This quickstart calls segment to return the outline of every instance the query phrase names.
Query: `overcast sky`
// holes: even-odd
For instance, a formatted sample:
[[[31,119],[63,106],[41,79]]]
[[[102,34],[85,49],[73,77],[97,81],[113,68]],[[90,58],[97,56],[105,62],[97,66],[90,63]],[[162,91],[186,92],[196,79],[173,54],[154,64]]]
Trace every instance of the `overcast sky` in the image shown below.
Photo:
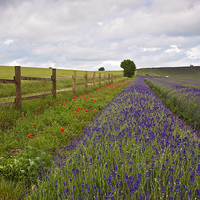
[[[121,61],[128,59],[133,60],[138,68],[169,66],[188,66],[191,64],[200,66],[200,0],[0,0],[0,65],[4,65],[13,66],[17,65],[35,67],[49,67],[93,71],[103,67],[107,70],[121,70],[120,65]]]

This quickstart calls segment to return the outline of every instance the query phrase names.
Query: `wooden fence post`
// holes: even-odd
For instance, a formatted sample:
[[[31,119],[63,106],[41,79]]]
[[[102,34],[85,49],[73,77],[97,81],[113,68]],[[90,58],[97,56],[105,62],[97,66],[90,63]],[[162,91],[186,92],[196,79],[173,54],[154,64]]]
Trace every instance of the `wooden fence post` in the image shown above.
[[[87,71],[85,71],[85,86],[87,89],[88,82],[88,78]]]
[[[101,87],[101,73],[99,73],[99,84]]]
[[[110,72],[108,75],[108,83],[110,83]]]
[[[113,85],[113,74],[111,74],[111,82]]]
[[[16,88],[16,100],[15,98],[16,108],[21,111],[20,112],[22,111],[22,101],[21,86],[21,67],[19,66],[15,66],[15,79],[14,77]]]
[[[106,82],[106,74],[104,74],[104,85]]]
[[[96,75],[94,71],[93,80],[93,84],[95,87],[96,83]]]
[[[73,83],[73,89],[72,87],[73,91],[73,94],[77,93],[76,92],[76,70],[74,70],[74,74],[72,75]]]
[[[52,80],[52,92],[53,98],[56,98],[56,69],[52,69],[52,78],[51,76]]]

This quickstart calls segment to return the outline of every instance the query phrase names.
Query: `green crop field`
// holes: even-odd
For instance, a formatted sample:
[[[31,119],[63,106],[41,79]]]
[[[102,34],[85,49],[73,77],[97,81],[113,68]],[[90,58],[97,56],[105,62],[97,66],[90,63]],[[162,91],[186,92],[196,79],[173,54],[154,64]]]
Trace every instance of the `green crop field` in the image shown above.
[[[52,74],[52,69],[46,68],[41,68],[25,67],[21,67],[21,76],[31,77],[35,77],[50,78]],[[15,74],[15,67],[13,66],[0,66],[0,79],[13,79],[13,78]],[[100,72],[103,76],[105,74],[112,73],[114,76],[123,75],[123,71],[92,71],[88,71],[88,75],[91,76],[92,76],[94,72],[96,72],[96,77]],[[73,70],[58,69],[57,68],[56,73],[57,76],[72,77],[73,73]],[[81,76],[85,75],[85,71],[77,70],[77,76]]]
[[[191,67],[169,67],[153,68],[149,68],[137,69],[137,76],[153,76],[164,77],[166,76],[180,78],[200,78],[200,66],[195,66]]]

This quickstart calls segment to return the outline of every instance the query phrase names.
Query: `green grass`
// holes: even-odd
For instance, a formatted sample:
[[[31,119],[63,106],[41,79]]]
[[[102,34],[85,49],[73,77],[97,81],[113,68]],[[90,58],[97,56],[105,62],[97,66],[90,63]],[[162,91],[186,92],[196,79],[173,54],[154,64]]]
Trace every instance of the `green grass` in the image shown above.
[[[52,89],[52,82],[50,81],[28,81],[22,80],[22,86],[21,84],[22,92],[22,97],[39,94],[50,93]],[[39,68],[21,67],[21,76],[27,77],[31,77],[50,78],[52,74],[52,69],[44,68]],[[12,101],[14,101],[14,97],[16,93],[14,84],[6,84],[0,83],[0,91],[1,89],[0,97],[5,99],[0,99],[0,103]],[[15,68],[13,67],[4,66],[0,66],[0,79],[12,79],[15,75]],[[68,79],[57,79],[56,84],[57,89],[64,89],[62,88],[72,87],[72,80]],[[123,71],[103,71],[105,72],[100,72],[101,74],[101,80],[102,84],[104,81],[104,74],[108,75],[108,73],[113,74],[114,78],[115,79],[123,76]],[[67,70],[57,69],[56,71],[56,75],[59,76],[68,77],[72,77],[73,74],[73,70]],[[79,85],[83,85],[85,84],[85,80],[86,79],[77,77],[76,84]],[[85,71],[77,71],[77,76],[83,76],[85,75]],[[99,82],[99,78],[97,76],[99,76],[99,72],[96,72],[96,82],[97,84]],[[88,77],[88,83],[93,83],[93,79],[92,77]],[[94,71],[88,71],[88,76],[93,76]],[[10,97],[13,96],[12,98],[5,98],[3,97]],[[26,95],[29,94],[31,95]]]
[[[196,66],[192,67],[167,67],[153,68],[149,68],[137,69],[137,76],[155,76],[164,77],[166,76],[180,78],[199,78],[200,76],[200,67]]]
[[[21,67],[21,76],[30,77],[35,77],[50,78],[52,74],[52,69],[46,68],[41,68],[25,67]],[[13,78],[15,75],[15,67],[13,66],[0,66],[0,79],[13,79]],[[116,76],[120,76],[123,75],[123,71],[122,70],[120,71],[88,71],[88,75],[93,77],[93,73],[96,72],[96,77],[100,72],[102,77],[105,74],[111,73]],[[73,70],[58,69],[57,68],[56,73],[57,76],[72,77],[73,73]],[[77,70],[76,69],[76,74],[77,76],[81,76],[85,75],[85,71]]]

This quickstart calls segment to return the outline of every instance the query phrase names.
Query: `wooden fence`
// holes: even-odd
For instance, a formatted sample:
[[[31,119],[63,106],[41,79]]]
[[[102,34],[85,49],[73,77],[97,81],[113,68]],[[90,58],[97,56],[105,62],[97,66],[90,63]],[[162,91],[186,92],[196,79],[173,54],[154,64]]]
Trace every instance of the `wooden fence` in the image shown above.
[[[16,88],[16,97],[14,102],[2,103],[0,103],[0,107],[3,107],[15,105],[18,110],[22,111],[22,101],[24,100],[28,100],[32,99],[39,98],[51,95],[54,97],[52,98],[56,98],[56,79],[72,79],[73,82],[72,87],[73,94],[75,94],[77,85],[76,84],[76,78],[85,78],[85,85],[81,85],[81,87],[85,86],[87,89],[88,83],[88,77],[92,77],[93,79],[93,84],[94,86],[97,84],[101,85],[101,74],[100,72],[98,77],[100,82],[96,83],[96,73],[94,72],[93,76],[88,76],[88,72],[86,71],[84,76],[76,76],[76,72],[74,69],[72,77],[66,77],[56,76],[56,69],[52,69],[52,74],[51,78],[45,78],[29,77],[25,77],[21,76],[21,67],[19,66],[15,66],[15,75],[13,80],[5,79],[0,79],[0,83],[10,84],[15,84]],[[21,80],[28,80],[47,81],[52,81],[52,92],[50,93],[43,94],[39,95],[24,97],[22,97],[21,86]],[[108,80],[108,83],[113,83],[113,74],[110,75],[110,72],[107,77],[106,74],[104,74],[104,82],[105,84]]]

